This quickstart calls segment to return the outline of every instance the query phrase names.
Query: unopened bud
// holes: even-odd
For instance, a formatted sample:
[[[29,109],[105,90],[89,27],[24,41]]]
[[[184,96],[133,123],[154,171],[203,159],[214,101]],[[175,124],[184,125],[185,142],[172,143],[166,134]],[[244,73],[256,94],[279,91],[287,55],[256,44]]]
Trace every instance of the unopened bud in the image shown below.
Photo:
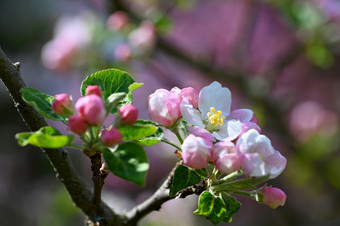
[[[93,94],[98,96],[101,97],[102,97],[102,92],[99,86],[95,85],[89,85],[88,87],[87,85],[86,92],[86,96]]]
[[[101,134],[101,140],[104,145],[109,147],[113,146],[122,142],[122,136],[120,132],[117,129],[113,128],[112,129],[106,130],[104,130]]]
[[[261,196],[260,201],[268,206],[273,209],[277,208],[279,206],[283,206],[285,203],[286,199],[286,195],[281,189],[273,187],[269,187],[267,188],[262,188],[260,196]]]
[[[78,115],[72,115],[71,117],[70,115],[68,122],[68,126],[72,132],[76,133],[77,134],[84,134],[86,132],[87,128],[87,123]]]
[[[92,125],[98,125],[102,123],[105,119],[106,115],[106,111],[104,107],[104,104],[102,100],[99,96],[91,94],[87,96],[79,98],[75,106],[79,115],[87,122]]]
[[[120,117],[120,121],[125,124],[130,125],[134,124],[137,121],[138,117],[138,109],[134,106],[130,104],[128,104],[121,107],[120,107],[119,111]]]
[[[64,117],[68,117],[73,114],[74,110],[72,101],[69,95],[65,93],[61,93],[63,94],[59,94],[55,95],[55,99],[52,105],[52,109],[58,114]]]

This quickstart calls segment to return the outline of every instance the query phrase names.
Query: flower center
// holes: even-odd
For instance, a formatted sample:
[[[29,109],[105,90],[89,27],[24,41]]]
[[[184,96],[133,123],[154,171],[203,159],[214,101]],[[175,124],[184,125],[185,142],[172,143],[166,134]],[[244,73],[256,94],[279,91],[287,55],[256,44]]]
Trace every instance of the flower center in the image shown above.
[[[211,111],[207,113],[208,119],[208,123],[206,127],[207,130],[211,132],[215,130],[218,127],[223,125],[224,124],[225,116],[220,116],[222,115],[222,111],[215,111],[217,110],[213,107],[211,107],[210,110]]]

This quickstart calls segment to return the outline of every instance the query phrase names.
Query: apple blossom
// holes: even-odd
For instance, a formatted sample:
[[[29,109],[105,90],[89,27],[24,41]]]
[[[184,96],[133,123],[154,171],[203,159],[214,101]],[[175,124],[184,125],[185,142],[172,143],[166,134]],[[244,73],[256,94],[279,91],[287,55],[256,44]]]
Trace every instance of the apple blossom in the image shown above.
[[[103,144],[107,146],[112,146],[118,144],[122,142],[122,135],[117,129],[113,128],[112,128],[108,130],[105,130],[102,132],[100,137]]]
[[[58,114],[64,117],[67,117],[73,114],[74,110],[74,109],[71,97],[67,94],[66,93],[63,93],[55,95],[55,99],[52,105],[52,109]]]
[[[68,126],[72,132],[73,132],[80,135],[85,133],[87,129],[87,123],[78,115],[73,115],[69,117],[68,122]]]
[[[213,146],[211,141],[205,138],[195,136],[191,134],[184,140],[182,147],[182,153],[183,163],[188,166],[195,169],[198,169],[206,167],[209,161],[211,161],[211,156],[212,148]]]
[[[231,141],[235,139],[240,134],[242,127],[241,123],[246,122],[251,120],[253,115],[253,111],[246,109],[240,109],[230,113],[231,99],[231,93],[229,89],[221,86],[222,85],[215,81],[208,86],[204,87],[199,93],[198,104],[198,110],[185,97],[182,102],[180,108],[184,119],[191,124],[198,127],[203,128],[211,132],[214,137],[219,140],[225,139]]]
[[[243,134],[237,141],[236,145],[238,149],[244,156],[242,168],[245,172],[251,176],[256,177],[264,176],[269,174],[271,178],[275,178],[285,169],[286,165],[287,159],[281,155],[278,151],[274,150],[269,139],[265,135],[260,135],[258,131],[254,129],[250,129],[250,130]]]
[[[102,100],[99,96],[92,94],[87,96],[79,98],[75,106],[77,110],[79,115],[88,123],[92,125],[98,125],[102,123],[105,119],[106,115],[106,111],[104,107],[104,104]]]
[[[213,152],[213,162],[215,163],[216,167],[220,172],[228,174],[235,171],[239,170],[241,166],[243,160],[243,156],[232,142],[223,140],[215,144],[214,143]]]
[[[133,124],[137,121],[138,117],[138,109],[134,106],[130,104],[126,104],[128,105],[123,105],[123,106],[119,108],[120,120],[123,123],[128,125],[132,125]]]
[[[164,126],[169,128],[173,127],[181,116],[180,107],[180,95],[179,97],[180,90],[176,87],[169,91],[165,89],[157,89],[154,93],[149,96],[148,101],[148,111],[150,119]]]
[[[260,201],[273,209],[275,209],[279,206],[283,206],[285,203],[286,199],[286,195],[281,189],[273,187],[262,188],[260,195]]]
[[[86,92],[85,90],[86,96],[93,94],[96,95],[100,97],[102,96],[102,92],[99,86],[95,85],[90,85],[86,87]]]

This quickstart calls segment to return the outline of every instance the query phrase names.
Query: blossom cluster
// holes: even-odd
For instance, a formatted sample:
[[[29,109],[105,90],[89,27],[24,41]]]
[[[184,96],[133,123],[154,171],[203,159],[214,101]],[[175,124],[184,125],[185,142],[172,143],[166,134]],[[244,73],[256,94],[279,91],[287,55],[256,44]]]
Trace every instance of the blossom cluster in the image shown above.
[[[102,91],[97,85],[89,85],[86,89],[86,95],[78,99],[74,108],[72,99],[69,95],[64,93],[55,95],[55,99],[52,105],[54,112],[64,117],[68,118],[68,128],[73,132],[83,137],[87,131],[94,127],[100,128],[109,113],[105,106],[102,96]],[[115,125],[132,125],[138,120],[138,109],[131,104],[127,104],[119,108],[118,114]],[[101,131],[100,138],[101,143],[107,146],[113,146],[122,142],[122,135],[117,128],[110,127]],[[96,140],[96,137],[92,138]]]
[[[230,174],[237,171],[241,171],[250,177],[260,177],[268,175],[270,179],[277,177],[285,169],[287,160],[280,152],[274,149],[269,138],[261,133],[261,129],[258,124],[258,120],[251,109],[239,109],[231,111],[231,93],[229,89],[214,81],[208,86],[202,88],[200,92],[190,87],[182,89],[175,87],[169,91],[164,89],[159,89],[149,96],[148,103],[148,107],[150,119],[173,131],[182,119],[189,125],[186,128],[189,134],[184,140],[181,147],[181,153],[184,164],[194,169],[206,168],[211,163],[222,174]],[[263,198],[267,203],[271,207],[285,204],[285,196],[281,195],[275,205],[267,202],[268,198]],[[267,189],[267,193],[262,192],[264,196],[269,193]]]

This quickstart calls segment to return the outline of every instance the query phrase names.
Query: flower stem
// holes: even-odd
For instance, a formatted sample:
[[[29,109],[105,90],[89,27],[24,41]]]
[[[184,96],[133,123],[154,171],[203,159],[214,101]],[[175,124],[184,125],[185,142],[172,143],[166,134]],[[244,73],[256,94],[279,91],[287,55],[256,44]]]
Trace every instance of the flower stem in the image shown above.
[[[174,147],[179,150],[181,150],[181,147],[173,143],[167,139],[166,138],[162,138],[161,141],[170,145]]]
[[[177,130],[175,133],[175,134],[181,145],[182,143],[183,145],[183,140],[181,136]]]
[[[239,176],[243,175],[243,172],[240,170],[233,172],[229,174],[223,178],[219,181],[219,184],[221,184],[225,182],[229,181]]]

